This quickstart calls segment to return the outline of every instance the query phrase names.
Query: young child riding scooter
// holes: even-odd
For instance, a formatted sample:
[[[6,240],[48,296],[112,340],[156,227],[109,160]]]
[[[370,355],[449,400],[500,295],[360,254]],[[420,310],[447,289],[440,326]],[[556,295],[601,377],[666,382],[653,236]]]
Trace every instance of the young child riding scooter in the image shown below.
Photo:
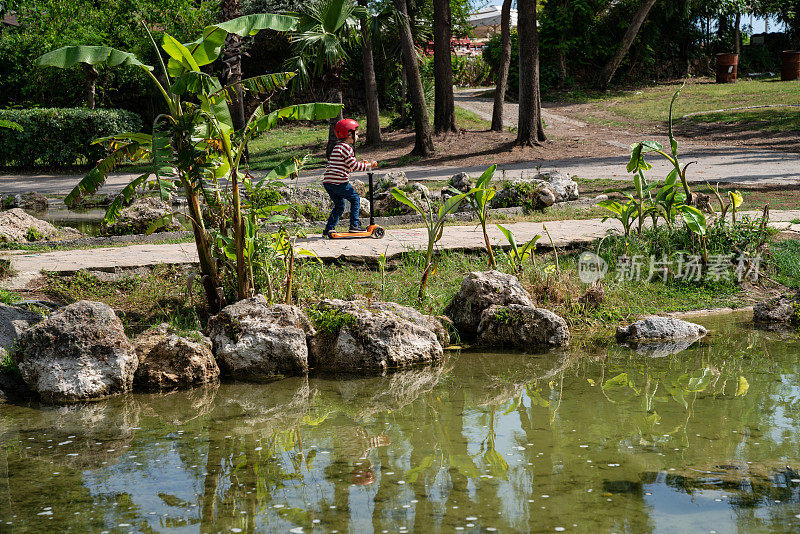
[[[349,174],[354,171],[364,171],[377,167],[377,162],[357,161],[355,157],[353,147],[358,137],[357,129],[359,125],[354,119],[342,119],[337,122],[334,127],[335,134],[339,140],[328,159],[328,165],[323,175],[322,183],[333,203],[333,208],[329,217],[322,237],[330,238],[344,210],[346,199],[350,204],[350,232],[360,232],[364,231],[359,219],[360,203],[360,198],[358,194],[349,182]]]

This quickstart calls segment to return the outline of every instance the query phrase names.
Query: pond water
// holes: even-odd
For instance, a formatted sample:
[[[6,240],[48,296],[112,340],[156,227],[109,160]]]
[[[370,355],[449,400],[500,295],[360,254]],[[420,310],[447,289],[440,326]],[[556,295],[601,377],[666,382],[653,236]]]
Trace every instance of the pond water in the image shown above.
[[[91,236],[95,236],[100,235],[102,228],[102,221],[106,212],[106,208],[91,208],[76,210],[70,210],[62,203],[50,206],[46,211],[42,212],[29,211],[29,213],[35,217],[39,218],[59,227],[69,227],[74,228],[84,234]]]
[[[135,394],[81,406],[62,407],[10,404],[0,406],[0,531],[352,532],[797,532],[800,528],[800,343],[796,335],[751,330],[743,318],[702,320],[713,332],[708,338],[675,355],[653,357],[619,346],[589,357],[559,351],[543,355],[495,354],[455,354],[443,365],[370,378],[295,378],[263,385],[237,384],[166,394]]]

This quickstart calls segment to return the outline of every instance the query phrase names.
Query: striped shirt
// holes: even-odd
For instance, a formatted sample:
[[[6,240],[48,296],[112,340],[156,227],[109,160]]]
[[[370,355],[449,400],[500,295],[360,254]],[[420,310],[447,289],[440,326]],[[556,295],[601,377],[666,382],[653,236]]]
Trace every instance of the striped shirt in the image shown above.
[[[338,184],[342,184],[347,183],[351,172],[356,171],[365,171],[370,168],[369,163],[365,161],[357,161],[355,157],[353,148],[347,142],[338,142],[334,148],[328,161],[328,165],[323,174],[323,183]]]

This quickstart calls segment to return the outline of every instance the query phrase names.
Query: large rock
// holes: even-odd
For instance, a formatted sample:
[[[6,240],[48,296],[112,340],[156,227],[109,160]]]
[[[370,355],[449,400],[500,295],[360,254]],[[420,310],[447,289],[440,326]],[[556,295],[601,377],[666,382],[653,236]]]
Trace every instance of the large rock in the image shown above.
[[[431,326],[430,319],[417,316],[412,310],[388,303],[371,303],[334,300],[323,300],[317,305],[318,312],[322,318],[318,326],[320,330],[310,341],[312,367],[318,370],[332,372],[379,372],[394,368],[405,368],[416,364],[437,361],[443,357],[443,349],[436,332]]]
[[[445,314],[453,320],[454,325],[465,339],[475,339],[483,311],[493,305],[506,306],[513,304],[533,307],[533,303],[529,294],[521,285],[516,277],[493,270],[484,272],[471,272],[464,279],[459,290],[445,310]]]
[[[381,216],[391,216],[404,215],[416,213],[414,209],[403,203],[396,200],[390,192],[383,192],[375,196],[375,214]],[[406,191],[407,196],[418,205],[424,205],[422,201],[420,193],[413,191]]]
[[[105,229],[107,233],[116,235],[139,234],[145,234],[152,224],[173,212],[171,206],[166,202],[154,197],[143,197],[136,200],[129,206],[121,210],[120,214],[114,224]],[[180,230],[181,226],[174,216],[168,223],[155,231],[169,231]]]
[[[696,339],[704,336],[707,332],[705,327],[693,323],[670,317],[651,316],[628,325],[618,327],[616,335],[619,341],[644,342],[684,339]]]
[[[532,210],[541,209],[553,205],[556,201],[556,196],[550,184],[543,180],[535,179],[531,180],[518,178],[510,182],[505,183],[497,192],[490,202],[491,206],[496,208],[511,207],[523,207],[527,210]]]
[[[283,187],[278,190],[285,201],[293,203],[296,207],[297,214],[307,221],[325,221],[329,217],[333,204],[327,192],[319,187]],[[352,180],[354,188],[361,198],[359,211],[360,217],[369,217],[369,203],[365,185],[358,180]],[[350,210],[350,203],[345,201],[345,209],[341,220],[346,222],[349,218]]]
[[[16,343],[19,336],[30,327],[42,320],[42,315],[24,308],[0,304],[0,357],[4,357],[10,349],[12,349]]]
[[[754,308],[754,321],[758,323],[800,324],[800,291],[793,295],[781,295],[759,303]]]
[[[464,193],[465,193],[471,190],[473,186],[472,181],[470,177],[466,172],[460,172],[451,177],[451,181],[452,187]]]
[[[478,344],[489,347],[505,346],[525,350],[564,346],[568,344],[570,336],[568,325],[563,318],[548,310],[534,307],[516,304],[507,305],[493,305],[483,311],[478,329],[477,340]]]
[[[0,212],[0,242],[20,242],[24,243],[57,238],[61,236],[61,232],[51,224],[47,222],[36,218],[28,214],[22,208],[15,208],[7,211]]]
[[[543,180],[547,182],[554,194],[555,202],[562,202],[576,200],[579,198],[578,184],[566,175],[558,171],[551,171],[547,172],[542,172],[538,174],[537,179]]]
[[[80,301],[56,311],[46,319],[27,330],[19,338],[18,364],[23,380],[45,400],[55,402],[68,402],[95,399],[130,390],[138,363],[133,347],[124,332],[123,325],[112,309],[103,303],[88,301]]]
[[[394,313],[411,322],[421,327],[429,329],[433,331],[443,348],[449,347],[450,341],[449,332],[443,324],[441,319],[430,315],[423,314],[413,308],[401,305],[394,302],[389,302],[377,301],[369,303],[371,308]]]
[[[171,330],[169,325],[164,324],[145,332],[133,341],[134,347],[139,363],[135,376],[135,385],[148,389],[167,389],[188,387],[215,382],[219,379],[220,371],[213,354],[211,340],[198,332],[192,332],[182,336]]]
[[[225,372],[236,378],[248,380],[261,380],[308,373],[308,347],[306,337],[315,333],[309,321],[299,308],[288,305],[268,305],[262,294],[225,307],[222,312],[209,320],[208,330],[217,359]]]
[[[408,179],[404,171],[392,171],[380,177],[377,182],[377,191],[389,191],[394,187],[402,188],[408,184]]]

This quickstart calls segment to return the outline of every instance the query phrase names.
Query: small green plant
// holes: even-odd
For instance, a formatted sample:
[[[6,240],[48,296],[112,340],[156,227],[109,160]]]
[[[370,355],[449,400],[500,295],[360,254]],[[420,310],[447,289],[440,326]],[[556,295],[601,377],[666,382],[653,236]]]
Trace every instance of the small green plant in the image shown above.
[[[342,328],[352,326],[356,323],[356,319],[353,315],[337,310],[322,308],[308,310],[309,318],[317,331],[328,334],[337,334]]]
[[[18,303],[23,300],[21,296],[17,293],[6,289],[0,288],[0,302],[7,305],[13,305]]]
[[[13,348],[8,351],[0,349],[0,373],[14,377],[20,377],[20,372],[16,361],[13,355]]]
[[[502,307],[495,312],[494,318],[499,322],[506,325],[514,325],[521,324],[523,319],[520,313],[514,311],[507,307]]]
[[[35,242],[44,239],[44,235],[34,227],[29,227],[25,235],[27,241],[31,242]]]
[[[424,300],[426,287],[429,276],[434,267],[434,246],[441,239],[447,216],[456,211],[461,204],[474,190],[451,197],[436,209],[427,197],[424,199],[426,207],[419,205],[400,189],[395,187],[390,191],[396,200],[410,207],[422,216],[428,233],[428,243],[425,258],[425,265],[421,279],[417,298],[420,303]]]
[[[517,275],[523,271],[523,265],[529,256],[535,267],[535,251],[536,243],[542,236],[537,234],[520,249],[517,244],[514,233],[510,230],[498,224],[497,227],[504,235],[508,241],[511,248],[507,255],[512,268]]]
[[[603,217],[603,223],[610,218],[619,220],[623,227],[624,235],[628,236],[633,225],[639,216],[639,206],[633,196],[628,193],[622,193],[628,200],[623,203],[613,199],[607,199],[598,203],[598,206],[603,207],[612,213]]]
[[[487,231],[486,224],[490,202],[496,193],[495,189],[488,185],[498,165],[495,164],[488,168],[477,181],[472,193],[467,198],[478,216],[482,229],[486,248],[488,256],[488,261],[489,267],[493,269],[496,267],[496,263],[490,240]]]

